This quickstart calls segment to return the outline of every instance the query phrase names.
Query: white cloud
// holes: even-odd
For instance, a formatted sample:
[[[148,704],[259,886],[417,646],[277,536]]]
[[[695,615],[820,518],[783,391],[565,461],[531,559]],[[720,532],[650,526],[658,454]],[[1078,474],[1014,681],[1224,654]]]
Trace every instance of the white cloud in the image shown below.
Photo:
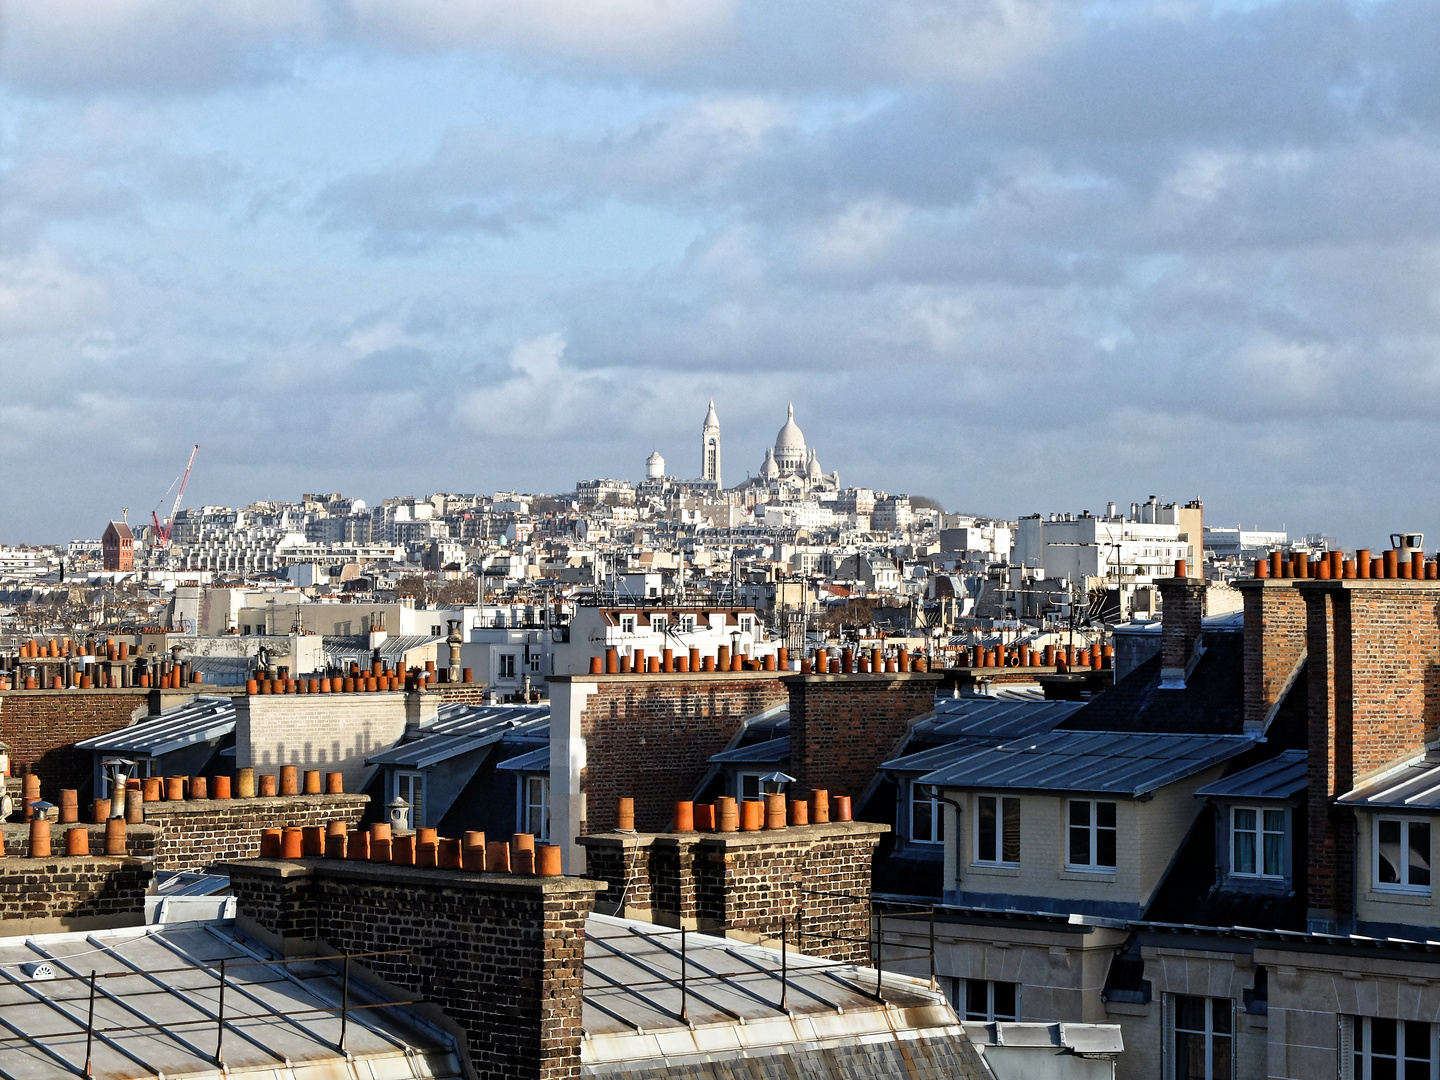
[[[24,256],[0,259],[0,338],[14,338],[47,333],[78,332],[111,309],[110,294],[106,284],[99,276],[76,269],[52,249],[43,248]]]

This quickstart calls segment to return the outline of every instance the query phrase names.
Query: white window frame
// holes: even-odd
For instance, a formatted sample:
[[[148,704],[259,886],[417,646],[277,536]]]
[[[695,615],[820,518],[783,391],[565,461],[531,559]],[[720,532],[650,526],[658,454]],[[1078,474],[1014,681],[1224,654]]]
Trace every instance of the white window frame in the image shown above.
[[[1433,851],[1434,831],[1432,820],[1425,817],[1384,814],[1374,814],[1371,828],[1372,866],[1372,885],[1375,891],[1416,895],[1431,895],[1433,880],[1433,858],[1430,863],[1432,883],[1420,885],[1412,884],[1406,881],[1391,883],[1380,881],[1380,830],[1382,822],[1395,822],[1401,825],[1401,852],[1405,857],[1402,873],[1409,875],[1409,833],[1412,824],[1424,825],[1430,831],[1430,842],[1428,854]]]
[[[412,770],[396,770],[393,774],[392,785],[395,797],[404,799],[411,804],[410,819],[411,829],[418,829],[425,826],[424,812],[425,806],[425,773]],[[418,799],[414,796],[418,788]]]
[[[1099,863],[1099,836],[1102,831],[1114,833],[1116,858],[1118,863],[1118,805],[1114,800],[1078,799],[1067,799],[1065,805],[1065,825],[1064,842],[1065,868],[1070,871],[1112,875],[1116,873],[1116,865]],[[1087,850],[1089,854],[1089,862],[1079,863],[1071,862],[1071,831],[1078,828],[1085,828],[1087,832]],[[1077,826],[1072,823],[1072,807],[1084,804],[1088,809],[1088,826]],[[1110,806],[1114,812],[1115,826],[1103,827],[1098,824],[1099,808],[1102,804]]]
[[[1284,808],[1269,807],[1262,805],[1238,804],[1230,806],[1230,872],[1233,876],[1271,880],[1280,880],[1286,877],[1285,869],[1288,832],[1288,811]],[[1281,840],[1280,866],[1274,874],[1265,871],[1265,838],[1276,833],[1267,827],[1266,815],[1276,813],[1281,814],[1281,826],[1279,833]],[[1255,870],[1247,872],[1238,869],[1237,848],[1237,838],[1243,832],[1253,836],[1255,841]],[[1242,811],[1249,811],[1255,814],[1256,827],[1252,830],[1240,830],[1236,823],[1236,814]]]
[[[679,631],[683,633],[693,633],[696,629],[696,616],[692,614],[688,614],[679,616]]]
[[[537,841],[549,842],[550,834],[551,814],[549,776],[543,773],[521,773],[517,778],[517,803],[516,832],[533,834]],[[531,809],[538,806],[541,811],[541,824],[539,829],[531,828]],[[532,801],[532,784],[538,783],[541,798],[539,803]]]
[[[496,680],[507,680],[516,678],[516,653],[504,653],[496,655]]]
[[[930,845],[943,845],[945,840],[944,833],[944,803],[931,785],[922,785],[913,779],[910,783],[909,818],[908,836],[912,843]],[[930,827],[927,835],[919,835],[916,828],[915,815],[917,804],[928,806],[930,813]]]
[[[737,801],[763,801],[764,796],[763,785],[760,778],[766,774],[759,772],[737,772],[735,776],[736,796]],[[748,798],[744,793],[746,779],[753,779],[755,783],[757,794]]]
[[[1017,1022],[1023,1014],[1021,1004],[1021,984],[995,980],[958,978],[954,980],[955,999],[952,1003],[957,1014],[966,1022]],[[995,990],[998,983],[1014,988],[1014,1015],[997,1016],[995,1008]],[[985,984],[986,996],[986,1007],[983,1017],[978,1010],[972,1011],[969,1007],[969,991],[972,984],[977,984]]]
[[[620,629],[622,634],[634,634],[636,631],[636,616],[632,615],[622,615],[620,618]]]
[[[1166,994],[1165,1041],[1165,1074],[1167,1078],[1178,1075],[1179,1059],[1177,1041],[1180,1034],[1198,1034],[1204,1038],[1205,1056],[1203,1075],[1208,1080],[1236,1080],[1237,1026],[1237,1012],[1234,1000],[1200,995]],[[1196,997],[1204,1001],[1205,1029],[1201,1030],[1178,1027],[1178,1000],[1183,997]],[[1229,1070],[1218,1077],[1214,1070],[1214,1052],[1216,1038],[1229,1039]],[[1223,1002],[1228,1008],[1230,1029],[1226,1032],[1215,1031],[1215,1002]]]
[[[1018,868],[1021,860],[1008,861],[1004,859],[1004,838],[1007,804],[1013,802],[1015,811],[1020,853],[1023,858],[1023,824],[1020,819],[1021,809],[1019,797],[1002,793],[982,793],[975,796],[975,808],[972,838],[973,863],[978,866],[1009,867]],[[993,800],[995,804],[996,835],[995,840],[995,859],[982,858],[980,847],[981,806],[986,800]]]
[[[739,632],[743,634],[753,634],[755,627],[754,615],[739,615],[738,620]]]
[[[1373,1080],[1374,1055],[1372,1048],[1373,1021],[1390,1019],[1353,1016],[1343,1018],[1341,1028],[1341,1075],[1344,1080]],[[1406,1036],[1407,1020],[1391,1020],[1396,1026],[1396,1052],[1393,1058],[1382,1054],[1385,1060],[1394,1062],[1396,1067],[1395,1076],[1404,1078],[1407,1061],[1427,1061],[1424,1057],[1406,1056],[1413,1053],[1413,1047],[1408,1046]],[[1425,1040],[1431,1080],[1440,1079],[1440,1056],[1437,1052],[1437,1031],[1440,1025],[1425,1023],[1428,1030]]]
[[[652,633],[656,633],[663,634],[667,632],[669,623],[668,616],[659,614],[650,616],[649,625]]]

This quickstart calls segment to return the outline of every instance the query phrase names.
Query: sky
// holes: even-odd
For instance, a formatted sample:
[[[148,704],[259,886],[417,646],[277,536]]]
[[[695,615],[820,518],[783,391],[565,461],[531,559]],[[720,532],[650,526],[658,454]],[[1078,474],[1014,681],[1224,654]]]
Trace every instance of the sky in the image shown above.
[[[1269,2],[946,0],[2,0],[0,45],[0,543],[95,537],[122,506],[145,519],[201,444],[185,502],[236,505],[324,490],[358,496],[569,489],[582,477],[643,477],[645,455],[658,448],[675,476],[699,474],[699,430],[712,397],[722,424],[725,482],[756,472],[792,401],[807,439],[842,483],[935,497],[949,510],[1011,516],[1161,499],[1204,499],[1207,523],[1324,533],[1377,549],[1392,530],[1426,530],[1440,544],[1440,353],[1440,12],[1430,0]]]

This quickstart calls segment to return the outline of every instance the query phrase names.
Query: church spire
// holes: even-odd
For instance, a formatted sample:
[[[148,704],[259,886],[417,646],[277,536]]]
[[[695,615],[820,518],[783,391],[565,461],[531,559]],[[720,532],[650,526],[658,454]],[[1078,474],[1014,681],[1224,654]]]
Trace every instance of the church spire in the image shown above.
[[[720,426],[712,398],[702,429],[702,461],[701,480],[713,482],[718,490],[721,486],[721,441]]]

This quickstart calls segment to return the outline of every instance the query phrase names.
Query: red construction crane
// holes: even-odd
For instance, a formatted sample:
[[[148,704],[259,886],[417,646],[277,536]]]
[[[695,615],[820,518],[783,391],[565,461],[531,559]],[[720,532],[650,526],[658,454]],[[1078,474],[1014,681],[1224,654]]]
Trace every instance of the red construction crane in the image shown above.
[[[192,448],[187,464],[181,477],[173,506],[167,519],[162,523],[157,517],[158,505],[152,512],[152,521],[155,538],[155,546],[169,548],[171,532],[199,447],[196,443]]]

